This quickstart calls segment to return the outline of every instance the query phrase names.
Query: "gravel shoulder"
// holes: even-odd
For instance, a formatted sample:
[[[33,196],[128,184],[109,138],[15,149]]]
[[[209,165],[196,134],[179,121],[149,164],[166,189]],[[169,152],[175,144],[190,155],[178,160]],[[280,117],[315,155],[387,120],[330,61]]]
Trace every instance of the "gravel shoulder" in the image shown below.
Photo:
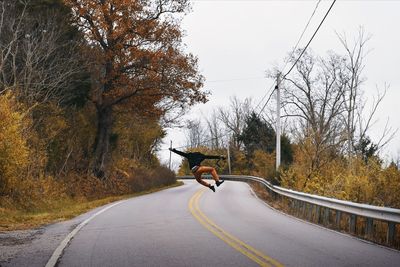
[[[0,267],[13,266],[44,266],[62,240],[80,223],[102,208],[112,204],[112,203],[96,208],[73,219],[44,226],[35,229],[14,231],[0,232]]]

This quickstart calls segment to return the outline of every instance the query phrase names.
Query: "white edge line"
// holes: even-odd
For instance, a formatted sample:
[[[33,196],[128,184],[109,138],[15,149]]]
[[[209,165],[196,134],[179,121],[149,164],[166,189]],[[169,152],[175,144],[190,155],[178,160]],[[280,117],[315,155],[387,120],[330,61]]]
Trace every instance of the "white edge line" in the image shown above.
[[[123,200],[106,207],[101,210],[97,212],[87,219],[79,224],[74,230],[70,232],[55,250],[45,266],[46,267],[55,267],[64,250],[74,236],[78,233],[80,229],[97,216],[109,209],[126,201],[127,200]]]

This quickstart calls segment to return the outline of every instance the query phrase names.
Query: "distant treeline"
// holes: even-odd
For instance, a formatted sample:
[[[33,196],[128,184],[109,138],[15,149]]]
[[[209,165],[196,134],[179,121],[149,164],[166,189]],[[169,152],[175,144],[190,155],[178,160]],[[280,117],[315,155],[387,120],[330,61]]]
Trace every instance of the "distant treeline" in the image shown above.
[[[256,104],[250,99],[241,100],[236,97],[231,98],[230,107],[219,107],[203,121],[199,120],[188,121],[187,138],[187,150],[199,150],[209,154],[226,154],[229,146],[231,158],[231,170],[233,174],[248,174],[264,177],[279,185],[299,191],[363,203],[400,208],[400,158],[394,159],[388,162],[380,157],[382,150],[390,141],[396,132],[388,124],[381,130],[382,134],[379,140],[373,141],[368,135],[374,124],[374,116],[389,87],[385,84],[383,89],[378,88],[373,102],[367,102],[363,73],[367,40],[362,28],[357,37],[353,43],[349,43],[344,35],[338,37],[347,53],[343,55],[331,51],[324,57],[314,54],[311,50],[307,50],[300,59],[291,73],[283,79],[280,85],[282,102],[281,110],[283,126],[283,133],[281,141],[282,165],[278,172],[275,171],[275,154],[276,134],[274,129],[276,103],[273,97],[263,110],[264,102]],[[288,62],[293,64],[301,53],[301,49],[289,53]],[[179,170],[181,174],[189,172],[185,160]],[[220,173],[228,173],[228,165],[225,161],[220,168]],[[281,75],[277,69],[268,72],[271,78]],[[210,161],[205,164],[216,164]]]

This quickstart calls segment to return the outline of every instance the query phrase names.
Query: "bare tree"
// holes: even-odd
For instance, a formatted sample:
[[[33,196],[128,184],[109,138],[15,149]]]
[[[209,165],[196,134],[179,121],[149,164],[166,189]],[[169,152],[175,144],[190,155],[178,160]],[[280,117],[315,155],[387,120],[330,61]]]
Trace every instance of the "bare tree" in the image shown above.
[[[387,122],[380,138],[375,144],[369,140],[368,133],[374,123],[374,116],[386,93],[388,88],[386,84],[383,93],[379,90],[368,112],[366,108],[366,100],[363,96],[364,89],[362,87],[364,80],[363,75],[364,59],[367,54],[365,48],[369,37],[365,36],[364,32],[361,28],[359,34],[352,45],[348,42],[345,35],[338,35],[339,39],[344,47],[346,52],[343,56],[333,52],[329,52],[327,57],[323,58],[315,55],[309,51],[305,52],[297,64],[294,72],[289,76],[284,77],[284,82],[282,88],[282,103],[284,111],[284,116],[291,119],[292,129],[292,134],[309,159],[310,167],[309,178],[331,159],[340,155],[347,155],[350,168],[352,157],[365,151],[377,151],[387,144],[393,137],[396,131],[391,128]],[[291,54],[290,62],[294,63],[301,49]],[[365,149],[364,145],[372,145],[371,149]]]
[[[346,139],[344,137],[345,126],[340,116],[344,113],[344,104],[343,95],[345,90],[344,86],[339,78],[343,65],[342,57],[332,54],[325,59],[315,56],[310,52],[306,52],[296,66],[297,72],[289,77],[285,77],[285,85],[283,88],[283,100],[282,102],[285,107],[286,115],[295,119],[293,129],[298,135],[298,142],[307,142],[308,146],[304,145],[303,147],[308,149],[307,153],[310,158],[310,174],[321,167],[324,163],[324,154],[330,154],[338,150]],[[299,49],[295,55],[301,51]],[[292,62],[295,58],[293,55]]]
[[[356,148],[361,146],[358,145],[368,138],[368,132],[374,124],[376,122],[374,118],[378,109],[382,102],[390,86],[385,83],[383,91],[376,87],[376,92],[368,112],[366,108],[367,99],[364,98],[362,85],[365,80],[361,75],[365,66],[364,60],[368,52],[365,47],[371,36],[366,36],[363,28],[360,28],[358,34],[353,43],[349,42],[345,34],[337,35],[346,52],[344,60],[344,67],[341,73],[340,79],[345,88],[343,96],[345,107],[344,122],[346,123],[347,135],[347,154],[351,164],[351,157],[356,153],[361,153]],[[387,121],[380,137],[375,143],[378,152],[380,150],[391,141],[397,131],[390,127]]]
[[[242,101],[235,96],[230,98],[230,106],[227,108],[220,107],[218,110],[219,114],[219,119],[232,134],[231,142],[233,146],[237,150],[241,148],[242,142],[238,138],[242,132],[245,125],[245,121],[247,116],[249,116],[252,110],[252,100],[249,98],[247,98]]]
[[[30,1],[16,1],[6,0],[0,2],[0,92],[6,89],[13,90],[22,101],[31,104],[42,103],[51,100],[60,103],[67,101],[72,95],[71,90],[76,82],[76,75],[84,71],[79,53],[79,40],[71,38],[69,25],[62,25],[59,20],[65,15],[56,10],[41,11],[33,16],[30,12]]]
[[[187,128],[186,137],[187,145],[185,145],[189,148],[195,148],[204,145],[207,137],[206,136],[205,131],[202,125],[200,120],[188,120],[187,123]]]
[[[223,143],[224,133],[225,131],[218,118],[217,112],[214,110],[208,118],[206,118],[206,122],[208,127],[210,139],[209,140],[209,144],[211,149],[218,149],[222,147]]]

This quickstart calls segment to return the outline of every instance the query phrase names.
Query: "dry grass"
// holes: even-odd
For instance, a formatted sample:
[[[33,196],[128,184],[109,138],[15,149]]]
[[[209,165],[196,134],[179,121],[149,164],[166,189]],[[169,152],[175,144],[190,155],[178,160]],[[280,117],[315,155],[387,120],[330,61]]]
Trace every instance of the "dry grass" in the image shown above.
[[[51,207],[43,207],[34,211],[30,212],[25,211],[0,208],[0,231],[7,231],[29,229],[34,228],[48,224],[66,220],[73,218],[94,208],[113,202],[146,194],[157,192],[165,189],[182,185],[182,182],[177,182],[172,185],[154,188],[143,192],[118,196],[114,196],[90,201],[83,199],[64,199],[54,203],[51,203]]]

